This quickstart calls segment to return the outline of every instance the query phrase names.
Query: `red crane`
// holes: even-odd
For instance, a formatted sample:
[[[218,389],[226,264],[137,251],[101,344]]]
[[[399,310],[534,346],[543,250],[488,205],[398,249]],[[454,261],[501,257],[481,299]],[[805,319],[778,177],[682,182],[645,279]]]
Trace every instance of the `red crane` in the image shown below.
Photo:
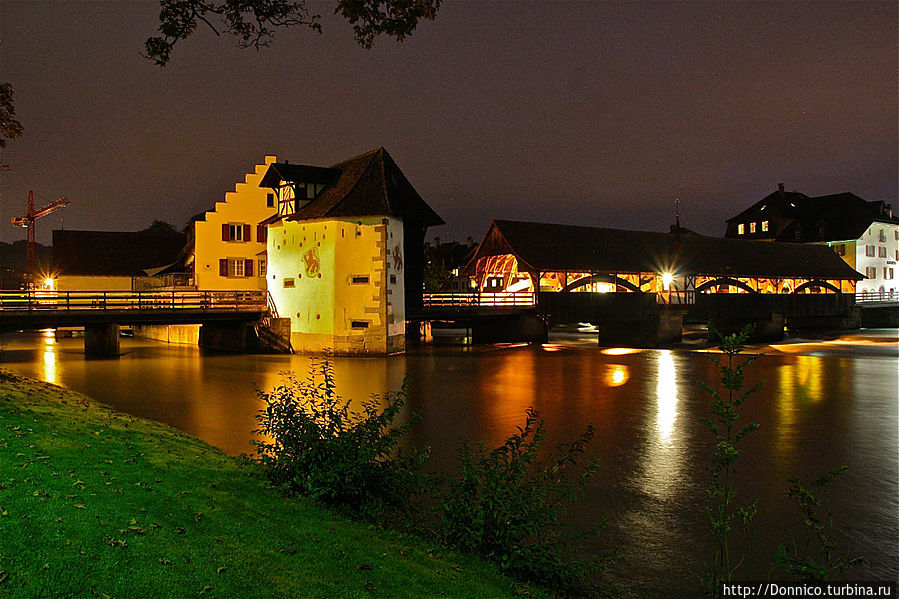
[[[26,261],[26,274],[33,274],[35,259],[35,220],[49,214],[70,204],[65,196],[44,206],[37,210],[34,207],[33,191],[29,191],[28,196],[26,213],[20,217],[15,217],[11,219],[11,223],[15,226],[23,227],[27,229]]]

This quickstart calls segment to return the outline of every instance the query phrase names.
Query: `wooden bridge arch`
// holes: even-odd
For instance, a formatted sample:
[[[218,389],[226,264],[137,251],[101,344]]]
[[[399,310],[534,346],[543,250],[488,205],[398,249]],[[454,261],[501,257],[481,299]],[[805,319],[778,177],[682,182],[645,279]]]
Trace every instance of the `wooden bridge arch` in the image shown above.
[[[720,277],[713,280],[707,281],[696,287],[695,292],[702,292],[722,285],[735,286],[750,293],[758,293],[758,291],[752,288],[744,282],[728,277]]]
[[[563,292],[568,292],[580,287],[597,282],[608,283],[613,283],[617,286],[623,287],[633,292],[640,292],[640,289],[632,283],[617,276],[611,275],[600,275],[596,274],[580,278],[570,283],[560,290]]]

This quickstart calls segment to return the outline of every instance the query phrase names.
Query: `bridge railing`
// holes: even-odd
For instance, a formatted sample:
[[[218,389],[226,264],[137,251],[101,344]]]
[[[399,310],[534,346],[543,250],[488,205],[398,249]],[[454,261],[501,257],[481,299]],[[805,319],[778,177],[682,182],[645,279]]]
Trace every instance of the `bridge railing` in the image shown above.
[[[0,312],[14,312],[48,310],[205,310],[263,311],[267,309],[267,296],[265,291],[163,291],[143,292],[121,291],[0,291]]]
[[[423,293],[423,307],[428,308],[468,308],[491,307],[527,307],[536,305],[535,293],[529,292],[501,292],[497,293],[477,292],[468,292],[464,293]]]
[[[857,292],[855,295],[856,299],[856,303],[894,302],[899,302],[899,294],[892,290],[870,291]]]

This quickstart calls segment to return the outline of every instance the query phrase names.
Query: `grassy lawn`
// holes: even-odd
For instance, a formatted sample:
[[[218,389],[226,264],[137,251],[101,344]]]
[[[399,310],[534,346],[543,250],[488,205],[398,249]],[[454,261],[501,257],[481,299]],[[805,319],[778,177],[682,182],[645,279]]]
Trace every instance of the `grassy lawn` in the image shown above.
[[[0,369],[0,597],[446,597],[544,596],[542,591],[508,581],[491,564],[431,547],[421,540],[348,521],[307,500],[286,498],[268,487],[256,468],[241,466],[237,460],[199,440],[161,424],[124,415],[79,394]]]

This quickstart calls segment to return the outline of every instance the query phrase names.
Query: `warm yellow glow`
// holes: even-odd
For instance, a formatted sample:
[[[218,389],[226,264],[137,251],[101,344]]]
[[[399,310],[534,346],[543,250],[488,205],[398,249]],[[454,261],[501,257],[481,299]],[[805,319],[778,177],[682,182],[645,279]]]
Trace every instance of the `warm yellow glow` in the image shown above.
[[[602,350],[601,354],[602,353],[606,355],[624,355],[642,352],[645,350],[630,348],[607,348]]]
[[[42,286],[43,290],[48,290],[50,291],[55,290],[56,284],[54,278],[48,277],[43,280]]]
[[[552,344],[542,344],[540,348],[544,351],[551,352],[563,351],[564,347],[560,345]]]
[[[610,387],[620,386],[626,383],[629,378],[629,371],[627,366],[618,364],[611,364],[607,366],[609,369],[606,376],[606,384]]]
[[[670,350],[661,350],[658,358],[657,393],[657,426],[661,443],[669,446],[675,425],[678,401],[676,375],[674,360]]]
[[[44,329],[42,333],[44,345],[41,364],[42,370],[42,379],[53,384],[58,384],[57,351],[55,333],[55,329]]]
[[[664,288],[664,290],[668,291],[670,286],[674,279],[673,274],[667,272],[662,274],[662,281]]]

